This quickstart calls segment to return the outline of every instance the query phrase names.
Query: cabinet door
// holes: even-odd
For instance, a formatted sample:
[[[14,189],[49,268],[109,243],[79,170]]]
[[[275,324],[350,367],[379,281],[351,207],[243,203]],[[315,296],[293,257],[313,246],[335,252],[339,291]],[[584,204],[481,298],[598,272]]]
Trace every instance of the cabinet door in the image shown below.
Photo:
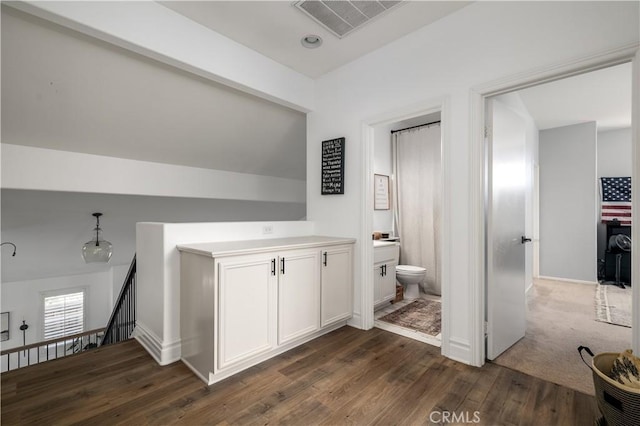
[[[395,288],[396,280],[395,276],[396,272],[396,263],[386,262],[384,263],[379,263],[374,265],[374,306],[376,306],[394,299],[395,297]]]
[[[322,250],[321,307],[321,328],[338,321],[350,318],[352,314],[353,277],[352,266],[352,246],[337,246]]]
[[[386,302],[395,299],[396,273],[396,263],[387,263],[384,272],[384,277],[382,277],[380,292],[381,301]]]
[[[374,306],[379,304],[383,301],[382,298],[382,290],[384,278],[384,263],[374,264],[373,274],[374,280]]]
[[[276,313],[277,272],[275,255],[258,255],[254,256],[240,256],[221,260],[218,264],[218,309],[219,313],[218,336],[218,368],[222,369],[268,351],[275,347]]]
[[[314,248],[313,250],[298,250],[280,253],[279,261],[278,302],[278,344],[284,344],[292,340],[315,331],[319,329],[320,317],[320,289],[319,252]]]

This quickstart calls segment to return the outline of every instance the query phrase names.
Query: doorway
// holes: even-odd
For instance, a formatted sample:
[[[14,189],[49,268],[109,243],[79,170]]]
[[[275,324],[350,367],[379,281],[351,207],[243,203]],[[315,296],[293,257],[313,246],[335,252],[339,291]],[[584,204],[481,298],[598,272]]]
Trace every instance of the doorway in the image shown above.
[[[521,244],[515,244],[511,254],[520,249],[517,260],[501,264],[495,260],[502,252],[491,245],[496,235],[491,226],[504,231],[502,223],[492,223],[492,203],[487,206],[487,318],[488,322],[487,357],[499,364],[589,393],[593,393],[590,377],[576,362],[576,348],[582,344],[596,346],[596,352],[621,351],[631,346],[631,328],[596,322],[596,303],[602,287],[598,281],[597,235],[599,231],[601,194],[596,184],[602,176],[631,176],[631,64],[627,63],[491,98],[487,106],[487,116],[491,118],[495,102],[501,103],[520,113],[522,133],[527,147],[521,157],[525,161],[523,186],[520,191],[526,206],[524,213],[519,213]],[[615,106],[598,113],[596,104],[589,109],[587,98],[579,100],[583,105],[573,106],[573,113],[583,119],[572,123],[571,112],[563,116],[558,105],[563,103],[562,90],[578,90],[584,93],[568,96],[578,97],[605,88],[610,92],[597,99],[605,107],[608,95],[613,98],[621,80],[625,82],[620,92],[627,96],[626,102],[618,99],[614,104],[626,106],[626,118],[615,117]],[[500,273],[493,275],[491,268],[497,264],[497,271],[510,271],[506,287],[499,290]],[[487,183],[489,198],[500,176],[489,168]],[[601,154],[615,146],[616,153],[602,165]],[[492,128],[489,134],[488,159],[492,154]],[[517,294],[505,300],[505,288]],[[633,291],[629,288],[626,295],[630,305]],[[518,260],[526,264],[511,268]],[[513,277],[514,269],[524,276]],[[498,152],[506,150],[498,145]],[[506,321],[509,326],[501,330]],[[585,106],[592,115],[585,113]]]
[[[448,183],[447,177],[449,152],[446,144],[448,108],[446,98],[425,105],[388,113],[371,119],[364,123],[365,145],[364,169],[366,173],[366,186],[371,189],[365,192],[363,217],[364,233],[372,242],[363,247],[364,257],[363,274],[365,278],[362,291],[363,323],[367,328],[376,326],[427,343],[441,347],[443,354],[448,346],[447,325],[448,277],[442,266],[446,252],[442,249],[448,242],[448,235],[443,234],[448,222],[447,199],[449,195],[444,189]],[[438,162],[441,167],[437,198],[441,207],[441,220],[435,223],[434,230],[440,237],[437,241],[430,241],[438,256],[430,272],[442,271],[439,278],[440,294],[426,290],[424,286],[416,287],[419,291],[418,297],[402,300],[394,270],[398,263],[410,258],[402,254],[402,242],[399,238],[399,228],[394,207],[397,199],[391,131],[409,128],[437,127],[439,131],[437,143],[439,147]],[[432,329],[426,334],[406,326],[399,327],[380,321],[381,317],[404,308],[408,311],[416,311],[419,315],[423,308],[412,303],[418,300],[422,303],[435,302],[427,309],[431,315],[436,305],[438,313],[429,318],[439,317],[437,327],[439,331]],[[383,181],[383,197],[376,197],[376,185]],[[375,290],[381,281],[389,281],[387,291]],[[390,243],[397,244],[395,255],[393,248],[381,247]],[[381,259],[379,252],[388,252],[385,259]],[[436,321],[425,321],[433,326]]]
[[[373,206],[374,284],[374,326],[389,331],[440,347],[441,337],[441,327],[440,230],[442,190],[441,163],[441,113],[437,112],[375,127],[374,152],[374,202]]]

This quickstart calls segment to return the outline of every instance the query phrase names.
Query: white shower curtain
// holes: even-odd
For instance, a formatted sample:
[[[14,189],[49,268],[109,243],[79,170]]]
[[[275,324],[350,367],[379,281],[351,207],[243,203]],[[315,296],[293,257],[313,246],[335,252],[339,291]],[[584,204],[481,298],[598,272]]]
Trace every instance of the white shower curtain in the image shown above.
[[[400,264],[426,267],[426,279],[423,285],[423,291],[430,294],[441,295],[441,286],[439,264],[440,217],[441,207],[441,131],[439,123],[393,134],[395,189],[395,219],[401,247]]]

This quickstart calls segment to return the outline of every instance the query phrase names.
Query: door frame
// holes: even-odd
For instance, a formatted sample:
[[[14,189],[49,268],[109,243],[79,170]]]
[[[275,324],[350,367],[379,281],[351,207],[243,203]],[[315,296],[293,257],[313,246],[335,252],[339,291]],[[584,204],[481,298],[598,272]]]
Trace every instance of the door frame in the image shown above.
[[[449,140],[450,136],[450,101],[448,96],[424,101],[410,106],[376,115],[363,120],[361,124],[363,145],[362,154],[362,165],[361,218],[362,264],[360,265],[362,282],[359,304],[362,312],[354,313],[360,315],[362,328],[366,330],[373,328],[374,324],[374,301],[373,246],[371,242],[371,235],[373,224],[373,176],[374,172],[373,165],[375,127],[438,112],[441,114],[441,199],[442,212],[439,230],[441,236],[439,245],[437,249],[441,254],[438,266],[441,272],[441,354],[447,357],[449,353],[449,318],[451,311],[449,304],[450,280],[448,271],[450,238],[449,227],[450,218],[451,157]]]
[[[576,59],[510,76],[473,87],[470,91],[470,121],[471,153],[470,164],[472,213],[471,234],[470,266],[472,270],[473,281],[471,297],[472,342],[472,365],[481,366],[485,363],[486,347],[485,340],[485,326],[487,293],[485,243],[486,239],[484,227],[486,217],[484,190],[486,182],[485,150],[485,100],[489,97],[516,91],[573,76],[625,63],[632,62],[632,199],[640,200],[640,172],[640,148],[637,148],[640,136],[639,122],[640,106],[640,55],[638,42],[584,58]],[[632,346],[637,353],[640,349],[640,289],[636,286],[632,286]],[[640,263],[637,259],[640,246],[640,226],[634,226],[632,230],[632,276],[636,277],[640,276]],[[632,221],[637,224],[640,219],[639,208],[633,208]]]

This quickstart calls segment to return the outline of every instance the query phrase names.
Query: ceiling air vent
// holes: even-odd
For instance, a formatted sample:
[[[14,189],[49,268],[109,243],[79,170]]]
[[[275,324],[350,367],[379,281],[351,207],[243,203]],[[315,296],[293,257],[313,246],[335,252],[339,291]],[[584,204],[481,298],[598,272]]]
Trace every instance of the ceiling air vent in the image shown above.
[[[342,38],[357,28],[362,26],[373,18],[382,15],[390,9],[400,4],[402,0],[394,1],[358,1],[336,0],[302,0],[294,3],[294,6],[309,16],[339,38]]]

